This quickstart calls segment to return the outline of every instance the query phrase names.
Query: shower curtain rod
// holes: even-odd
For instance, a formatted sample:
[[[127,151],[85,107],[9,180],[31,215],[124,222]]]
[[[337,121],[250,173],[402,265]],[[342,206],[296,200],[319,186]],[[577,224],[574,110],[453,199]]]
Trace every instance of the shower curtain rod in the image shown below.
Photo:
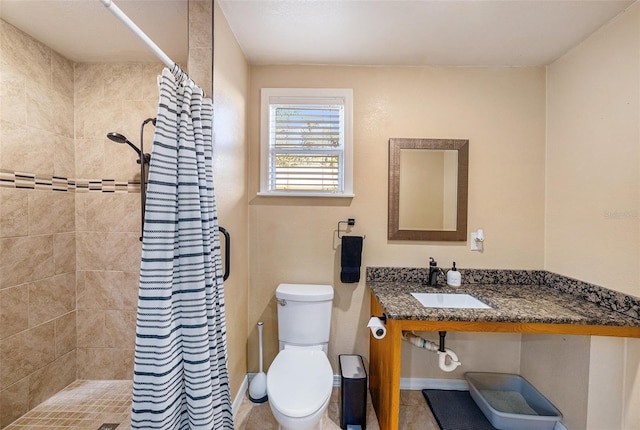
[[[187,76],[177,63],[176,63],[155,44],[129,17],[111,0],[99,0],[106,8],[124,24],[140,39],[145,43],[148,47],[175,75],[178,70],[184,79]]]

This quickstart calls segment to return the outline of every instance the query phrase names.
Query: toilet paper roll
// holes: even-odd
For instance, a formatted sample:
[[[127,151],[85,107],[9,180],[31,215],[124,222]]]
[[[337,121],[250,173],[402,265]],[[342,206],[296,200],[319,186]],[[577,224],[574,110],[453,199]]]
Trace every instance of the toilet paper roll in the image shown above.
[[[371,330],[372,334],[375,339],[383,339],[386,335],[386,328],[383,322],[377,317],[371,317],[367,326]]]

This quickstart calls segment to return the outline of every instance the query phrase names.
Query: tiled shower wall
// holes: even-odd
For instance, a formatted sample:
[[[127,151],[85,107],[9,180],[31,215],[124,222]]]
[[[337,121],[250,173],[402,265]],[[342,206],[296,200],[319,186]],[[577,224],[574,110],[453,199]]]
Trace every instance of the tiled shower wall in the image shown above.
[[[0,20],[0,379],[0,429],[76,379],[124,379],[131,378],[140,246],[140,201],[135,182],[140,181],[136,155],[128,146],[115,144],[104,137],[108,131],[117,131],[139,145],[141,121],[155,115],[157,102],[156,77],[162,66],[139,64],[75,64],[7,23]],[[153,126],[146,126],[145,152],[150,152]]]
[[[74,194],[42,190],[1,187],[0,192],[0,428],[76,379],[76,332],[75,239]],[[7,23],[0,22],[0,168],[4,171],[35,173],[43,177],[74,176],[73,125],[73,64],[44,45],[27,36]]]
[[[138,193],[76,192],[76,208],[77,286],[77,374],[79,379],[132,379],[138,280],[140,257],[140,198]],[[127,64],[75,64],[75,97],[76,175],[80,178],[110,178],[118,181],[139,180],[140,174],[136,153],[126,145],[117,144],[104,137],[111,131],[123,134],[139,146],[141,122],[156,115],[158,98],[156,77],[162,69],[161,65]],[[154,126],[149,123],[145,128],[145,152],[150,152]]]

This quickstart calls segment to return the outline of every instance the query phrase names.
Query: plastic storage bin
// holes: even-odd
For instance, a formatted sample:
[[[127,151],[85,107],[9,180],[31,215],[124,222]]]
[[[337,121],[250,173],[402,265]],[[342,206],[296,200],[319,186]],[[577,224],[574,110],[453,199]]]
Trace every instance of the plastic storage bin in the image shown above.
[[[339,358],[341,381],[340,418],[341,428],[345,430],[358,429],[366,430],[366,413],[367,391],[367,376],[361,355],[345,354],[341,354]]]
[[[469,385],[470,395],[487,418],[495,428],[502,430],[553,430],[557,422],[562,419],[562,413],[528,382],[519,375],[499,373],[467,372],[465,377]]]

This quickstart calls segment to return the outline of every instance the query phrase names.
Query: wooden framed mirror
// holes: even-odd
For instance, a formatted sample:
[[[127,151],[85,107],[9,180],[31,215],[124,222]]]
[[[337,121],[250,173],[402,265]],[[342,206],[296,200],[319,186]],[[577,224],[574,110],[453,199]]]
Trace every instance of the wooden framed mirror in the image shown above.
[[[450,241],[465,241],[467,236],[468,178],[468,140],[452,139],[390,138],[389,143],[388,227],[388,240]]]

